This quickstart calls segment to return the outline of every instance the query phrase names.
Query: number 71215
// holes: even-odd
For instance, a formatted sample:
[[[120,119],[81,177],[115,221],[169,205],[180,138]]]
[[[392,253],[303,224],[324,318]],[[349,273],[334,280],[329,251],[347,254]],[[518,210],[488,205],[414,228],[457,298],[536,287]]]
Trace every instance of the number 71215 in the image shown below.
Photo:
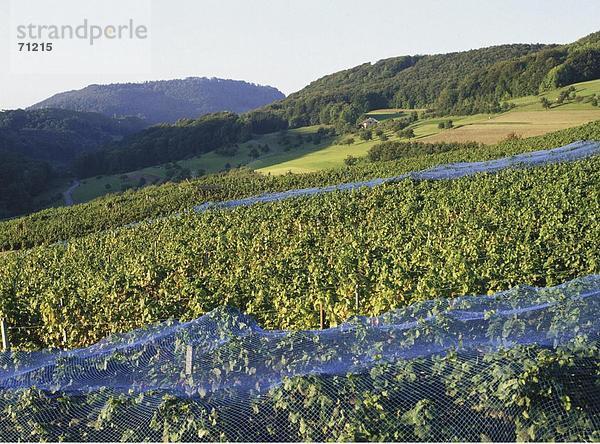
[[[52,51],[53,47],[53,43],[43,43],[19,42],[18,44],[20,52],[26,51],[27,52],[48,52]]]

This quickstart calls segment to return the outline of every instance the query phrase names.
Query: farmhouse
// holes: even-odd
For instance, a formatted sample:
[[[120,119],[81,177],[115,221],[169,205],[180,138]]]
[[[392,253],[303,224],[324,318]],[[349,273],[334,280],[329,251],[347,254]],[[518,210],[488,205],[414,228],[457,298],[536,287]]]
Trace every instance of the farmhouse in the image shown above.
[[[378,124],[379,122],[378,120],[372,117],[370,117],[366,119],[360,124],[361,127],[365,129],[373,126]]]

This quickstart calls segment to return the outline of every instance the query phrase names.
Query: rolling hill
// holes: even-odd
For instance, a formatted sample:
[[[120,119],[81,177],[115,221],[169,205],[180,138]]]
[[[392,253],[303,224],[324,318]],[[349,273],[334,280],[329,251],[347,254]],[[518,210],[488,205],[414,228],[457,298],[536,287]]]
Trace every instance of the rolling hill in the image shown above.
[[[339,134],[354,131],[356,124],[365,113],[383,108],[425,109],[430,117],[482,114],[495,114],[511,110],[516,105],[510,101],[520,97],[535,95],[577,82],[600,79],[600,33],[595,33],[568,45],[511,44],[455,53],[426,56],[405,56],[382,60],[374,64],[366,64],[326,76],[313,82],[304,89],[266,107],[243,114],[234,123],[232,116],[208,116],[176,125],[150,129],[138,135],[81,160],[76,169],[80,177],[127,172],[161,163],[176,161],[204,154],[229,144],[243,143],[254,135],[318,124],[334,126]],[[211,142],[207,145],[207,131]]]
[[[107,193],[137,187],[141,180],[145,184],[154,184],[222,171],[240,166],[266,174],[306,173],[343,166],[348,157],[361,158],[384,139],[392,141],[408,141],[392,129],[391,122],[407,118],[414,110],[400,109],[382,109],[372,111],[367,114],[381,121],[381,137],[373,132],[371,139],[365,140],[357,132],[337,134],[331,125],[315,125],[256,135],[246,141],[237,143],[232,151],[218,149],[165,164],[159,164],[120,173],[86,177],[74,193],[75,202],[85,202]],[[563,88],[553,89],[541,94],[521,97],[511,100],[511,110],[498,113],[436,117],[423,115],[407,127],[415,132],[414,140],[427,143],[450,142],[472,142],[488,144],[495,144],[509,137],[523,138],[540,135],[576,126],[600,119],[600,109],[597,105],[600,94],[600,79],[574,84]],[[558,104],[556,100],[561,93],[574,88],[569,98]],[[438,124],[452,119],[453,129],[441,129]],[[553,103],[550,109],[544,109],[539,102],[544,97]],[[416,110],[420,115],[425,110]],[[328,130],[325,137],[323,129]]]
[[[56,109],[45,109],[41,110],[17,110],[0,112],[0,218],[22,213],[47,205],[48,201],[36,203],[36,197],[50,189],[55,178],[62,176],[70,163],[78,156],[97,149],[103,145],[120,139],[142,129],[144,125],[140,119],[133,117],[115,119],[98,114]]]
[[[0,112],[0,149],[17,153],[32,159],[46,161],[56,164],[66,165],[76,157],[86,152],[92,151],[106,144],[120,140],[127,136],[143,129],[144,125],[140,119],[134,117],[122,118],[112,118],[96,113],[84,112],[56,109],[42,109],[38,110],[15,110]]]
[[[241,113],[258,108],[285,97],[278,89],[268,86],[263,86],[241,81],[212,78],[189,77],[184,79],[153,81],[141,83],[121,83],[105,85],[90,85],[82,89],[59,93],[30,107],[30,109],[57,108],[81,111],[97,112],[109,116],[136,116],[145,120],[148,124],[171,123],[183,118],[196,118],[205,114],[223,111]]]
[[[537,93],[574,83],[600,78],[600,31],[567,45],[545,45],[519,44],[505,45],[447,54],[396,57],[365,64],[329,75],[315,81],[282,101],[266,108],[289,121],[291,126],[299,126],[319,124],[352,124],[362,113],[381,108],[433,108],[439,115],[487,113],[505,110],[510,99]]]

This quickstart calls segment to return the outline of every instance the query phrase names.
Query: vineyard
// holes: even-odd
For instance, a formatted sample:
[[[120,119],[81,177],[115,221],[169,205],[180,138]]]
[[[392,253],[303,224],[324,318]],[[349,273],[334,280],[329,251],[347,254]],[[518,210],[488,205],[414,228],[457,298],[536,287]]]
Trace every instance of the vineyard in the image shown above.
[[[265,328],[304,329],[321,326],[320,312],[325,312],[324,326],[334,326],[355,314],[374,315],[425,299],[500,291],[521,283],[548,286],[600,271],[600,253],[597,247],[600,236],[600,157],[570,163],[554,164],[522,171],[511,170],[442,182],[406,180],[370,189],[339,192],[199,214],[191,213],[69,240],[68,244],[55,244],[0,256],[0,312],[10,328],[11,343],[23,348],[86,346],[113,332],[129,330],[168,318],[192,319],[225,304],[253,314]]]
[[[423,152],[387,152],[384,157],[388,161],[365,162],[344,168],[299,175],[269,176],[243,171],[208,176],[178,184],[166,184],[104,197],[85,204],[62,208],[50,209],[28,216],[0,223],[0,251],[13,250],[61,241],[159,216],[163,216],[187,210],[204,202],[243,198],[269,192],[276,192],[301,188],[332,185],[398,175],[411,171],[417,171],[453,162],[465,162],[489,160],[521,153],[561,146],[580,140],[600,140],[600,121],[534,138],[505,141],[493,146],[479,146],[472,144],[448,146],[448,144],[428,145],[422,148]],[[374,159],[380,159],[382,154],[375,154]]]
[[[572,162],[600,154],[600,142],[579,141],[560,147],[547,150],[541,150],[487,161],[471,162],[461,162],[446,164],[420,171],[411,172],[387,178],[380,178],[364,181],[347,183],[322,187],[315,187],[263,194],[258,196],[218,202],[210,202],[194,207],[194,211],[199,212],[210,210],[216,208],[231,208],[252,205],[259,203],[280,201],[297,197],[310,196],[338,191],[350,191],[362,188],[371,188],[408,179],[419,180],[450,180],[480,174],[497,172],[509,168],[526,168],[560,162]]]
[[[600,140],[600,122],[532,139],[507,141],[495,146],[386,146],[377,154],[386,158],[318,174],[269,177],[242,171],[108,197],[70,208],[50,210],[0,224],[4,252],[0,257],[0,314],[4,339],[12,350],[0,353],[0,441],[600,441],[599,331],[600,297],[600,158],[597,143],[574,140]],[[184,211],[203,201],[210,211]],[[443,165],[452,161],[490,161],[466,165]],[[562,148],[537,153],[533,151],[569,144]]]
[[[5,8],[18,40],[56,40],[54,59],[51,43],[17,42],[14,63],[37,60],[23,67],[32,75],[4,75],[0,115],[0,442],[281,442],[600,442],[600,31],[566,44],[569,36],[594,26],[600,4],[537,7],[496,1],[461,9],[449,2],[388,2],[375,6],[309,2],[127,2],[126,9],[101,2],[72,2],[66,15],[53,2],[38,0],[28,8]],[[544,43],[517,43],[516,37],[535,33]],[[89,69],[91,61],[111,61],[117,69]],[[392,56],[399,46],[431,52]],[[454,52],[442,53],[432,44],[440,40]],[[513,43],[498,43],[498,29]],[[177,78],[198,72],[214,77]],[[492,45],[476,49],[474,40]]]
[[[0,438],[4,441],[280,441],[588,441],[599,440],[600,412],[596,407],[600,402],[599,331],[596,320],[600,309],[600,276],[589,276],[552,288],[521,287],[491,296],[476,296],[421,302],[374,318],[356,317],[338,327],[322,331],[263,331],[253,319],[230,309],[219,309],[188,323],[169,322],[106,339],[86,349],[62,352],[0,353]]]

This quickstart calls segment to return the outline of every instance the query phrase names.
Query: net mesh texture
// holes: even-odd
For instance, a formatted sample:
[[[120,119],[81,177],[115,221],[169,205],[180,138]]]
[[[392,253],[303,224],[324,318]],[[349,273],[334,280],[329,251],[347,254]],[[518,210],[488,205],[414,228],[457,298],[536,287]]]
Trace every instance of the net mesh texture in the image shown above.
[[[440,165],[426,170],[411,172],[396,176],[385,178],[379,178],[363,181],[326,186],[291,190],[280,192],[267,193],[257,196],[219,202],[206,202],[193,208],[197,212],[203,212],[209,209],[220,208],[231,208],[252,205],[256,203],[273,202],[301,196],[308,196],[337,191],[348,191],[365,187],[372,188],[383,184],[396,182],[410,178],[414,180],[444,180],[455,179],[483,173],[493,173],[509,168],[523,168],[539,166],[554,163],[578,161],[596,155],[600,153],[600,143],[593,141],[579,141],[556,148],[540,150],[487,161],[469,162],[460,162]]]
[[[65,351],[0,352],[0,441],[339,441],[442,441],[521,440],[600,441],[600,356],[599,352],[600,276],[592,275],[550,288],[519,287],[489,296],[470,296],[421,302],[374,317],[356,317],[335,328],[309,331],[265,331],[250,317],[230,308],[221,308],[190,322],[169,322],[110,337],[88,348]]]

